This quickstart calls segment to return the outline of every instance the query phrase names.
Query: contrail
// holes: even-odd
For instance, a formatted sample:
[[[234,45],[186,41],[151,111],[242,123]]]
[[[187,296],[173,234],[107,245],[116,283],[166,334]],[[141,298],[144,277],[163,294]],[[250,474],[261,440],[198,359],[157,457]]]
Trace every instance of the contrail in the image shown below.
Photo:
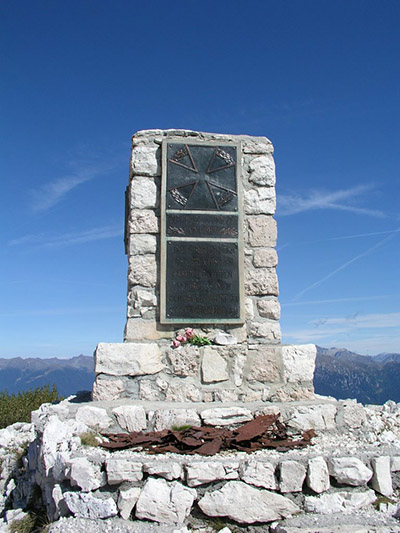
[[[380,241],[376,244],[369,248],[364,252],[354,257],[337,268],[319,280],[315,282],[298,293],[292,300],[296,300],[304,294],[313,288],[318,286],[345,268],[359,259],[367,255],[394,237],[396,231],[400,231],[400,227],[389,235]]]

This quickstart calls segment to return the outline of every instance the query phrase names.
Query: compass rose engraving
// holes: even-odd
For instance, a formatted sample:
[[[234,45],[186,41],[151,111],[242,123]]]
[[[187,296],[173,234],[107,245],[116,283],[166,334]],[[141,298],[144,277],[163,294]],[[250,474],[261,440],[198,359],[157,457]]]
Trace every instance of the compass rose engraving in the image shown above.
[[[167,202],[167,208],[174,209],[180,209],[237,211],[236,157],[236,146],[221,146],[178,144],[171,143],[168,147]]]

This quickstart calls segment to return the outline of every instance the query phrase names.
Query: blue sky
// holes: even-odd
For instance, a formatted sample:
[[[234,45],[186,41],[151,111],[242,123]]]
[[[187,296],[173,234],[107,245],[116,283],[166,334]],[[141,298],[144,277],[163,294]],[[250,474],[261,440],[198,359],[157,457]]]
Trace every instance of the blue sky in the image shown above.
[[[98,341],[121,342],[125,319],[127,263],[123,248],[124,190],[127,185],[131,135],[137,130],[152,128],[181,128],[235,134],[266,135],[274,143],[277,168],[279,276],[283,342],[345,347],[366,354],[400,350],[400,217],[399,213],[400,79],[400,3],[396,0],[277,1],[263,0],[144,2],[121,0],[38,1],[5,0],[0,4],[1,74],[0,356],[69,356],[92,353]]]

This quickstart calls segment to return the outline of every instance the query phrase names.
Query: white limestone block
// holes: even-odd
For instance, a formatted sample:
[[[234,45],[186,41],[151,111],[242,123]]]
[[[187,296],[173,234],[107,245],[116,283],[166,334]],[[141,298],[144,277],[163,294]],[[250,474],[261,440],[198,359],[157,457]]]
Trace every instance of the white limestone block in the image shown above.
[[[275,321],[266,321],[260,322],[256,321],[252,321],[250,328],[250,336],[261,338],[265,341],[275,344],[281,341],[281,331],[280,324]]]
[[[77,486],[84,492],[89,492],[106,485],[106,480],[105,473],[100,471],[100,465],[93,464],[85,457],[76,457],[69,460],[68,463],[70,469],[69,472],[69,477],[71,481],[71,486]]]
[[[395,472],[400,471],[400,456],[395,456],[391,458],[391,471]]]
[[[278,256],[276,250],[273,248],[258,248],[254,250],[253,259],[253,265],[258,268],[262,267],[273,268],[277,266],[278,262]]]
[[[141,406],[133,405],[121,405],[121,406],[114,408],[112,412],[116,418],[118,423],[121,428],[130,432],[137,432],[146,429],[147,425],[146,416],[145,410]]]
[[[136,176],[132,182],[130,192],[131,190],[130,201],[130,207],[134,209],[147,209],[156,208],[158,205],[158,188],[156,183],[154,179],[147,177],[140,176]]]
[[[350,512],[368,506],[376,500],[375,491],[368,489],[367,490],[358,492],[354,491],[343,491],[331,493],[326,493],[319,496],[306,496],[304,505],[306,512],[318,513],[322,514],[343,513]]]
[[[274,160],[272,154],[267,154],[255,158],[250,161],[249,166],[249,181],[258,185],[267,186],[271,187],[275,185],[275,165]]]
[[[389,497],[393,494],[393,488],[391,474],[391,460],[389,456],[381,456],[372,459],[371,463],[373,470],[373,476],[371,480],[371,485],[374,490],[378,492],[384,496]]]
[[[249,524],[257,522],[269,522],[287,517],[300,511],[299,507],[286,497],[273,493],[263,489],[257,489],[246,484],[240,481],[228,481],[221,489],[207,492],[198,504],[201,510],[208,516],[225,516],[240,523]]]
[[[280,479],[279,488],[280,492],[284,493],[297,492],[301,492],[304,480],[306,476],[306,469],[304,465],[296,461],[288,460],[282,462],[279,467]]]
[[[241,466],[240,475],[241,480],[242,480],[248,484],[273,490],[278,490],[278,485],[275,473],[275,466],[269,463],[261,462],[256,460],[250,459]]]
[[[176,381],[169,383],[165,391],[165,400],[173,402],[201,402],[203,399],[203,392],[197,383],[189,381],[190,377],[187,381],[180,383]]]
[[[151,288],[155,287],[157,279],[157,263],[154,255],[144,255],[142,256],[131,256],[129,259],[128,281],[131,286],[138,285]]]
[[[100,376],[97,376],[94,383],[93,387],[92,396],[93,401],[99,401],[103,400],[107,401],[119,399],[125,390],[125,386],[123,381],[119,379],[104,379]]]
[[[196,426],[200,426],[200,417],[194,409],[161,409],[155,411],[153,419],[154,427],[154,431],[160,431],[164,429],[171,429],[174,427],[187,426],[185,425]]]
[[[216,408],[206,409],[201,412],[200,415],[204,423],[215,426],[221,426],[234,424],[241,423],[252,420],[253,418],[252,412],[250,410],[243,407],[227,407],[225,408]]]
[[[99,343],[96,349],[95,356],[95,372],[116,375],[127,375],[134,376],[138,375],[155,374],[163,370],[164,366],[161,361],[161,349],[154,343],[148,343],[133,342],[129,343]]]
[[[214,337],[213,340],[214,344],[223,346],[228,345],[233,345],[237,344],[237,338],[232,335],[225,332],[219,331],[218,331]]]
[[[136,503],[139,497],[141,491],[141,487],[132,487],[128,489],[120,489],[117,504],[120,516],[125,520],[128,520],[131,514],[132,510]]]
[[[190,376],[197,376],[199,368],[200,354],[199,348],[192,345],[185,345],[175,349],[168,349],[167,356],[171,364],[174,375],[185,377]]]
[[[157,234],[159,230],[158,218],[153,210],[137,209],[132,209],[130,213],[130,229],[131,233],[136,234]]]
[[[153,307],[157,305],[157,298],[154,292],[151,290],[142,289],[135,287],[132,292],[134,303],[134,307],[138,309],[145,308]]]
[[[129,255],[134,255],[155,254],[157,247],[157,241],[155,235],[141,234],[137,234],[135,235],[131,235],[129,239]]]
[[[114,455],[108,458],[105,463],[108,483],[112,485],[121,483],[125,481],[132,482],[140,481],[143,477],[143,470],[142,463],[136,462],[131,457],[127,456],[117,455],[115,452]]]
[[[326,491],[330,488],[330,479],[328,467],[326,462],[324,458],[320,456],[309,459],[308,463],[307,480],[307,484],[310,489],[319,494]]]
[[[269,298],[267,299],[259,299],[257,302],[257,308],[260,316],[264,318],[275,320],[279,320],[281,310],[279,301],[276,299]]]
[[[338,483],[342,483],[354,486],[359,486],[367,483],[371,479],[373,472],[359,459],[355,457],[338,457],[328,459],[328,467],[330,475],[334,477]]]
[[[249,350],[249,357],[250,361],[248,374],[247,378],[249,382],[253,382],[257,381],[263,383],[279,382],[281,380],[280,373],[280,347],[276,348],[268,345],[259,345],[256,350]]]
[[[151,463],[145,463],[143,466],[143,470],[150,475],[160,476],[169,481],[176,479],[180,479],[183,474],[183,469],[181,464],[177,462],[169,461],[161,461],[158,459]]]
[[[241,136],[242,140],[242,145],[243,153],[248,154],[256,154],[273,153],[273,146],[271,142],[268,138],[264,137]]]
[[[186,465],[187,480],[187,484],[192,487],[212,482],[213,481],[227,479],[237,479],[239,476],[238,471],[239,463],[224,464],[215,461],[203,462],[198,462]]]
[[[335,417],[337,409],[334,404],[320,404],[322,405],[310,406],[305,405],[301,406],[291,407],[288,411],[286,416],[288,427],[300,431],[305,431],[310,429],[321,430],[332,430],[336,428]]]
[[[134,146],[132,153],[132,157],[131,164],[133,173],[144,176],[158,176],[161,174],[159,158],[160,149],[158,145],[153,142],[151,143]]]
[[[272,216],[260,215],[258,216],[250,216],[247,218],[248,222],[248,234],[249,242],[252,247],[269,247],[273,248],[276,246],[277,238],[277,224]]]
[[[305,345],[282,345],[282,358],[284,371],[283,375],[285,382],[291,383],[312,382],[315,368],[316,350],[316,346],[313,344],[309,344]]]
[[[63,494],[65,503],[74,516],[80,518],[88,518],[93,520],[112,517],[117,515],[118,511],[114,500],[110,497],[106,499],[101,499],[96,497],[90,493],[66,492]]]
[[[197,496],[196,489],[187,488],[177,481],[169,482],[163,479],[149,478],[146,482],[141,492],[136,505],[136,517],[140,519],[149,520],[164,523],[183,523],[185,519],[189,516],[193,503]]]
[[[114,421],[108,415],[106,409],[92,406],[88,405],[84,405],[86,406],[79,407],[75,416],[76,420],[77,420],[87,425],[88,427],[99,430],[104,430],[108,428]]]
[[[275,187],[260,187],[256,189],[251,189],[245,192],[244,199],[244,208],[245,214],[249,215],[256,214],[263,214],[274,215],[276,208],[276,202]]]
[[[279,291],[277,275],[275,269],[258,268],[256,269],[247,269],[245,273],[245,287],[247,295],[258,296],[265,296],[269,295],[274,296],[279,296]]]
[[[211,383],[216,382],[225,381],[229,379],[229,375],[227,369],[227,362],[224,358],[219,355],[218,350],[212,347],[205,346],[203,350],[203,356],[201,365],[202,377],[202,381],[205,383]]]
[[[356,402],[356,400],[344,400],[340,401],[341,407],[338,411],[336,419],[337,426],[344,426],[347,428],[358,428],[364,425],[367,419],[366,412],[363,405]]]

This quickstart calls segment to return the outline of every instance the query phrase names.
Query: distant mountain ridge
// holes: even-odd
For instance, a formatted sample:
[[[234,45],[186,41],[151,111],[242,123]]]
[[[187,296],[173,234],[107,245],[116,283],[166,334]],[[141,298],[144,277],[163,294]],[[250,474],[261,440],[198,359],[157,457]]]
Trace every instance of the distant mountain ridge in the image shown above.
[[[381,404],[390,399],[400,403],[400,353],[381,353],[375,356],[361,355],[342,348],[325,348],[317,346],[316,367],[314,377],[315,393],[341,399],[354,398],[363,403]],[[0,391],[6,390],[11,394],[45,385],[56,385],[60,395],[68,396],[82,390],[91,390],[94,379],[94,357],[81,355],[68,359],[51,358],[47,359],[18,357],[9,359],[0,359]]]

